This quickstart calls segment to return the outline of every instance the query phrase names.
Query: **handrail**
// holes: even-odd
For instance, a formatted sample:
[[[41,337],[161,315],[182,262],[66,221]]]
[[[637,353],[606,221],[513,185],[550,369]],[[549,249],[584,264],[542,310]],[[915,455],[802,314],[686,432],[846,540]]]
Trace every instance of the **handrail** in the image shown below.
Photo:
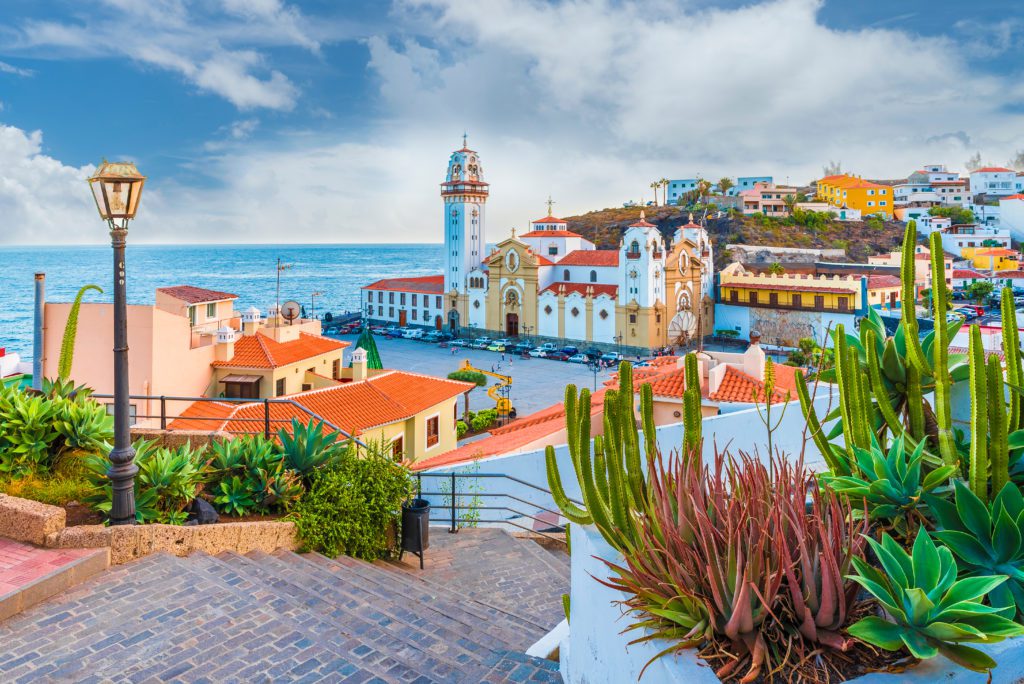
[[[275,419],[270,417],[270,404],[279,404],[292,406],[300,411],[321,422],[340,434],[347,439],[366,449],[367,445],[340,427],[292,399],[282,398],[245,399],[241,398],[199,397],[164,395],[140,395],[130,394],[128,400],[156,400],[160,402],[161,412],[159,416],[137,416],[146,418],[157,417],[161,418],[161,428],[165,430],[168,416],[166,412],[166,401],[175,401],[204,402],[251,404],[264,404],[264,419],[236,419],[240,422],[245,422],[261,420],[265,425],[264,436],[269,439],[269,423],[274,422],[291,422],[284,419]],[[216,420],[216,417],[189,416],[182,419],[188,420],[205,421]],[[91,397],[97,399],[114,399],[114,395],[94,393]],[[183,418],[179,416],[169,416],[175,418]]]

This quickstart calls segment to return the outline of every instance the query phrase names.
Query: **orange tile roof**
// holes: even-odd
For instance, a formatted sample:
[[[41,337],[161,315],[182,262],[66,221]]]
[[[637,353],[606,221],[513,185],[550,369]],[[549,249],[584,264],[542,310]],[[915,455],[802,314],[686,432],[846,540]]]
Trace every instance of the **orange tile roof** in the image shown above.
[[[1024,194],[1016,194],[1007,196],[1001,198],[1001,200],[1024,200]]]
[[[972,269],[955,269],[953,272],[952,277],[961,279],[966,278],[970,278],[974,279],[979,278],[987,278],[988,276]]]
[[[428,276],[382,279],[362,288],[372,290],[389,290],[435,294],[443,294],[444,280],[444,275],[432,275]]]
[[[191,304],[208,303],[239,298],[234,294],[186,285],[166,287],[157,288],[157,291],[171,296],[177,299]]]
[[[527,238],[542,238],[546,237],[569,238],[575,237],[582,238],[580,234],[571,231],[563,230],[535,230],[524,234],[520,237]]]
[[[759,402],[764,402],[764,383],[750,376],[731,365],[728,365],[718,389],[708,397],[715,401],[746,403],[752,403],[755,392]],[[786,401],[787,391],[778,386],[773,394],[772,403],[780,403]],[[790,392],[791,397],[796,393]]]
[[[830,176],[825,177],[818,181],[819,184],[823,183],[842,188],[858,188],[875,189],[888,188],[889,186],[864,180],[854,176],[850,176],[846,174]]]
[[[619,254],[618,250],[592,250],[575,250],[569,253],[558,262],[561,265],[598,266],[619,266]]]
[[[868,275],[868,289],[897,287],[901,285],[901,281],[898,276],[888,275]]]
[[[590,288],[594,296],[605,295],[611,297],[615,297],[618,289],[616,285],[612,285],[592,283],[564,282],[556,282],[541,290],[540,294],[551,291],[557,294],[564,288],[565,294],[577,293],[586,296],[587,289]]]
[[[982,251],[976,252],[974,256],[1016,256],[1020,253],[1014,250],[1003,248],[993,248]]]
[[[976,169],[971,173],[988,172],[1012,172],[1013,170],[1008,168],[1002,167],[984,167]]]
[[[536,224],[551,224],[555,223],[560,224],[564,224],[568,223],[564,220],[549,215],[543,218],[530,222]]]
[[[228,361],[215,361],[211,364],[215,367],[234,367],[272,369],[318,356],[322,354],[347,348],[350,343],[316,335],[301,333],[297,339],[286,342],[279,342],[259,332],[253,335],[241,336],[234,344],[234,355]]]
[[[295,417],[304,422],[312,418],[310,412],[352,435],[362,434],[371,429],[410,418],[444,401],[458,396],[472,389],[476,385],[414,373],[391,370],[362,381],[302,392],[285,397],[307,409],[309,414],[293,404],[270,402],[270,417],[275,431]],[[194,429],[221,430],[233,433],[258,433],[263,431],[264,406],[262,402],[228,405],[217,402],[194,402],[170,425],[171,429]]]

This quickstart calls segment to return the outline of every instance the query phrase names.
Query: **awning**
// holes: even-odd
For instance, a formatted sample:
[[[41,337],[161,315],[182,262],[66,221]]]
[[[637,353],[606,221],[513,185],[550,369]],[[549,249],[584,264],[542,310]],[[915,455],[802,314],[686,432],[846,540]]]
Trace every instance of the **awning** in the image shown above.
[[[262,376],[256,375],[228,375],[220,380],[221,383],[256,384],[262,379]]]

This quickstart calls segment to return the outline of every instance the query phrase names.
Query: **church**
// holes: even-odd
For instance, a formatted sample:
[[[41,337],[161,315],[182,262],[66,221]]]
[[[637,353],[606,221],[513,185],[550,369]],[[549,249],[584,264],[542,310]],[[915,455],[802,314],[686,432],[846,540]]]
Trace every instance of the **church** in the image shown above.
[[[617,249],[597,249],[594,243],[569,229],[566,221],[552,216],[550,199],[547,216],[532,222],[529,231],[517,236],[515,232],[488,248],[485,215],[489,193],[479,153],[468,148],[464,146],[451,154],[441,190],[445,246],[444,271],[441,275],[383,279],[361,289],[362,311],[369,322],[443,329],[453,333],[515,338],[524,336],[541,341],[583,343],[642,351],[684,343],[713,330],[713,252],[706,230],[691,220],[676,230],[670,244],[640,210],[639,219],[627,227]]]

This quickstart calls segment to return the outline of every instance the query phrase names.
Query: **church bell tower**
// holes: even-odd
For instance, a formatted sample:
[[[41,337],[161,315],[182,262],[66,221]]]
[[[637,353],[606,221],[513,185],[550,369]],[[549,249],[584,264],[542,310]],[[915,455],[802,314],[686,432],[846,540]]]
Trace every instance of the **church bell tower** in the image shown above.
[[[479,266],[486,256],[485,217],[485,206],[488,195],[488,185],[483,179],[483,169],[478,153],[468,148],[465,135],[462,148],[453,152],[450,157],[445,181],[441,186],[444,209],[443,223],[445,232],[445,293],[457,293],[464,298],[467,287],[466,280],[471,270]]]

